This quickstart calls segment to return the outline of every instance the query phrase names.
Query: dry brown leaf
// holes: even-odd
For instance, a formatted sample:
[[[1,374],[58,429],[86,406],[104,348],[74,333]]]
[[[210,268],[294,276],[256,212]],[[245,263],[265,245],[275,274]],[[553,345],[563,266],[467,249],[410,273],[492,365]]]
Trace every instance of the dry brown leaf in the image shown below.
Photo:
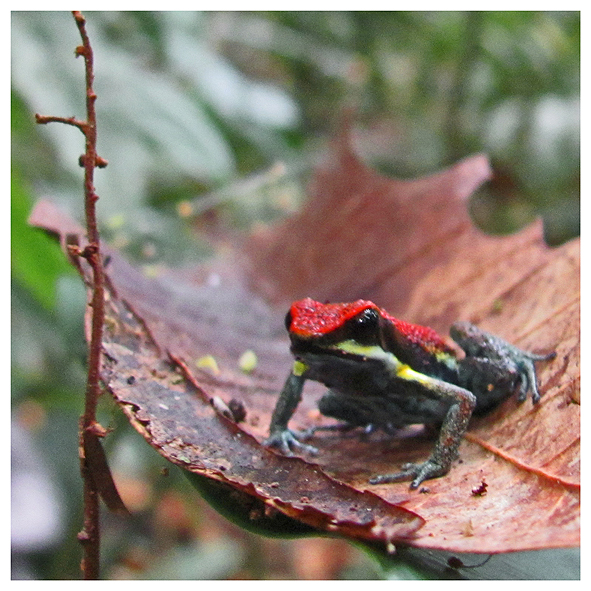
[[[309,206],[300,214],[254,239],[252,274],[268,297],[276,300],[307,295],[319,300],[345,301],[363,297],[407,320],[431,326],[443,334],[455,320],[469,320],[527,350],[542,352],[557,351],[555,362],[539,367],[542,402],[536,407],[509,401],[491,415],[474,421],[461,450],[462,461],[445,477],[424,483],[429,494],[409,493],[403,503],[428,521],[415,538],[412,545],[468,552],[496,552],[578,544],[580,466],[579,377],[579,240],[551,250],[543,241],[541,221],[512,236],[490,237],[474,227],[467,212],[466,198],[490,175],[486,158],[479,154],[435,175],[415,181],[390,180],[369,169],[355,156],[344,137],[339,138],[329,161],[316,177]],[[313,442],[321,450],[317,460],[328,473],[362,489],[370,475],[391,472],[393,466],[427,458],[434,442],[418,438],[364,442],[331,435]],[[380,494],[387,499],[399,503],[402,485],[381,485]],[[483,480],[488,484],[486,495],[474,496],[470,491]]]
[[[265,504],[264,514],[254,504],[251,517],[253,525],[277,511],[317,528],[355,538],[386,543],[407,537],[424,524],[423,519],[405,508],[392,505],[373,493],[364,493],[330,478],[317,468],[298,458],[284,458],[265,448],[241,426],[226,418],[222,400],[240,400],[246,406],[248,422],[263,425],[267,417],[258,418],[249,401],[262,397],[266,414],[271,411],[289,356],[282,334],[278,342],[274,316],[266,305],[244,290],[229,275],[222,280],[216,271],[215,287],[181,285],[174,276],[150,278],[129,264],[116,252],[104,247],[103,251],[109,262],[106,269],[108,288],[107,293],[103,367],[101,377],[136,429],[168,460],[188,470],[227,484]],[[84,248],[83,232],[47,200],[37,203],[30,222],[58,234],[64,244],[76,238]],[[251,377],[238,370],[239,358],[247,346],[256,350],[262,361]],[[207,363],[203,369],[199,360],[205,357],[215,358],[219,367]],[[87,279],[89,270],[85,262],[79,261]]]
[[[490,175],[485,156],[472,157],[437,175],[413,181],[399,181],[379,176],[358,160],[343,135],[313,182],[312,197],[304,211],[250,242],[248,260],[218,261],[182,279],[172,273],[149,279],[113,252],[107,270],[110,287],[103,378],[138,430],[168,459],[190,470],[227,483],[287,515],[322,529],[369,540],[403,540],[416,546],[462,552],[498,552],[577,545],[579,533],[579,241],[552,250],[544,244],[539,223],[511,237],[487,237],[472,226],[464,200]],[[559,353],[553,362],[540,366],[541,404],[507,402],[491,415],[474,421],[460,450],[461,459],[447,476],[424,483],[429,492],[409,491],[408,483],[369,486],[368,477],[395,469],[404,462],[425,459],[433,446],[432,439],[410,430],[406,437],[323,434],[313,440],[321,450],[317,458],[288,458],[262,447],[275,401],[291,363],[282,321],[283,307],[272,309],[251,290],[280,303],[303,296],[342,301],[365,297],[404,319],[432,326],[444,334],[453,320],[470,320],[528,350]],[[311,385],[292,421],[296,429],[322,423],[313,401],[322,388]],[[40,202],[31,221],[63,236],[73,232],[71,223]],[[255,352],[259,363],[251,375],[239,371],[238,360],[247,348]],[[236,423],[224,417],[233,403],[246,411],[245,421]],[[251,289],[244,288],[243,271],[248,270]],[[217,364],[201,363],[209,355]]]

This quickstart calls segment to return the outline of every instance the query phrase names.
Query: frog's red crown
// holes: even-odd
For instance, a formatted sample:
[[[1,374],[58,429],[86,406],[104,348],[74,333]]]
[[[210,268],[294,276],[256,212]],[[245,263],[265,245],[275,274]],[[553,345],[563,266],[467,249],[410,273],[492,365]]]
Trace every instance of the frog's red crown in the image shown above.
[[[342,326],[344,322],[368,308],[379,309],[372,301],[360,300],[350,303],[322,303],[309,298],[305,298],[292,304],[290,309],[291,321],[289,331],[302,337],[311,337],[327,334]]]
[[[309,297],[292,303],[288,317],[290,319],[288,328],[289,332],[303,338],[319,337],[330,333],[338,329],[348,320],[356,316],[367,309],[376,309],[382,317],[391,322],[396,331],[411,342],[430,352],[440,351],[454,354],[451,349],[440,335],[430,328],[406,322],[390,315],[371,301],[362,299],[348,303],[321,303]]]

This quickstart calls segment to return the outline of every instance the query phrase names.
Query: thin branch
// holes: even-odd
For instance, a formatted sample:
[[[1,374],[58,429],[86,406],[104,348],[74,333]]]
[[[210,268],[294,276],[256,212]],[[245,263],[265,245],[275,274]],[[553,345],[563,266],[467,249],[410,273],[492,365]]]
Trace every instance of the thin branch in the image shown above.
[[[79,162],[84,168],[85,213],[88,245],[76,253],[87,260],[92,270],[92,296],[90,304],[92,309],[91,332],[89,347],[88,370],[84,413],[80,420],[79,433],[79,444],[82,476],[84,484],[84,522],[82,531],[77,536],[83,547],[82,573],[85,579],[99,579],[100,563],[99,476],[93,467],[102,460],[95,457],[101,453],[100,438],[105,435],[105,431],[97,422],[96,413],[100,388],[99,384],[102,338],[105,312],[104,305],[104,273],[100,250],[100,244],[95,205],[98,198],[94,186],[94,169],[98,166],[105,167],[106,161],[98,157],[96,152],[97,134],[95,102],[97,97],[93,89],[93,52],[86,30],[86,21],[82,13],[74,11],[73,15],[83,43],[76,48],[76,57],[83,56],[85,63],[86,85],[86,121],[81,121],[73,117],[66,118],[62,117],[36,115],[36,121],[41,124],[58,122],[74,126],[81,130],[86,139],[86,150]]]
[[[35,113],[36,122],[39,124],[46,124],[52,122],[57,122],[65,124],[74,126],[80,129],[84,134],[85,132],[86,122],[78,120],[72,116],[68,118],[55,116],[43,116]]]
[[[86,139],[86,149],[84,159],[84,185],[86,224],[89,243],[85,250],[86,258],[93,270],[92,312],[91,335],[89,347],[88,372],[84,414],[81,420],[80,432],[84,455],[81,462],[81,469],[84,482],[84,526],[79,538],[83,546],[84,554],[82,565],[84,579],[98,579],[100,571],[100,544],[99,491],[86,459],[93,439],[98,436],[97,429],[96,412],[100,389],[99,378],[104,316],[104,277],[100,253],[100,244],[96,218],[95,204],[98,199],[94,186],[94,171],[96,160],[96,144],[97,140],[95,107],[96,95],[93,90],[93,53],[85,28],[85,19],[80,12],[74,12],[74,17],[84,45],[77,47],[76,54],[84,56],[86,73],[86,103],[87,119],[84,131]]]

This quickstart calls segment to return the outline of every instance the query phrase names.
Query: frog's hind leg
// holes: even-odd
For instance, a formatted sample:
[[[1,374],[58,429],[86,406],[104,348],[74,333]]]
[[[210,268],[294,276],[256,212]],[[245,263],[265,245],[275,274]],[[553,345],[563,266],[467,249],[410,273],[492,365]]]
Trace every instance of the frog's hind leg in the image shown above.
[[[383,398],[349,396],[330,389],[318,402],[318,408],[322,415],[342,421],[342,424],[313,427],[306,432],[308,436],[320,431],[349,431],[358,427],[363,428],[364,435],[368,435],[380,428],[389,434],[394,434],[400,426],[389,420],[384,421],[384,415],[383,408],[384,402]]]
[[[483,414],[491,410],[513,395],[519,389],[529,391],[529,381],[523,379],[517,366],[501,366],[487,358],[473,357],[466,357],[459,362],[458,367],[459,382],[461,386],[469,390],[476,396],[477,402],[474,414]]]
[[[370,479],[370,484],[381,484],[412,479],[411,488],[415,489],[425,480],[442,476],[448,473],[452,463],[456,458],[460,444],[476,404],[476,397],[469,391],[459,386],[409,370],[405,370],[406,379],[421,384],[427,396],[449,403],[449,407],[443,421],[435,448],[430,457],[425,463],[404,465],[402,471],[397,473],[377,476]]]
[[[467,322],[456,322],[450,329],[450,333],[455,342],[459,344],[466,353],[466,358],[459,362],[459,373],[460,383],[466,387],[475,377],[484,382],[489,381],[486,387],[494,386],[498,383],[496,375],[500,372],[506,372],[510,374],[517,372],[520,380],[518,398],[521,403],[526,400],[528,392],[532,392],[532,400],[534,404],[539,401],[540,395],[537,385],[535,362],[549,360],[555,357],[555,353],[540,355],[525,351],[509,343],[501,338],[491,334]],[[480,387],[479,393],[485,394],[485,390]],[[477,360],[473,366],[470,360]],[[497,390],[502,394],[502,387]],[[477,373],[483,374],[478,378]]]

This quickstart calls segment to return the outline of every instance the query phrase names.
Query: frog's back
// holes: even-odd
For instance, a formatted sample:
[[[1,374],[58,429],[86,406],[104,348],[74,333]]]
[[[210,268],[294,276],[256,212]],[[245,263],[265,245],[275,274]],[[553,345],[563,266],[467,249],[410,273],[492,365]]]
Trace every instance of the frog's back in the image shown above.
[[[386,321],[382,331],[386,347],[396,358],[416,371],[431,377],[435,377],[451,383],[457,383],[458,379],[457,371],[458,365],[458,360],[456,352],[436,331],[430,328],[409,323],[382,312],[382,314]]]

